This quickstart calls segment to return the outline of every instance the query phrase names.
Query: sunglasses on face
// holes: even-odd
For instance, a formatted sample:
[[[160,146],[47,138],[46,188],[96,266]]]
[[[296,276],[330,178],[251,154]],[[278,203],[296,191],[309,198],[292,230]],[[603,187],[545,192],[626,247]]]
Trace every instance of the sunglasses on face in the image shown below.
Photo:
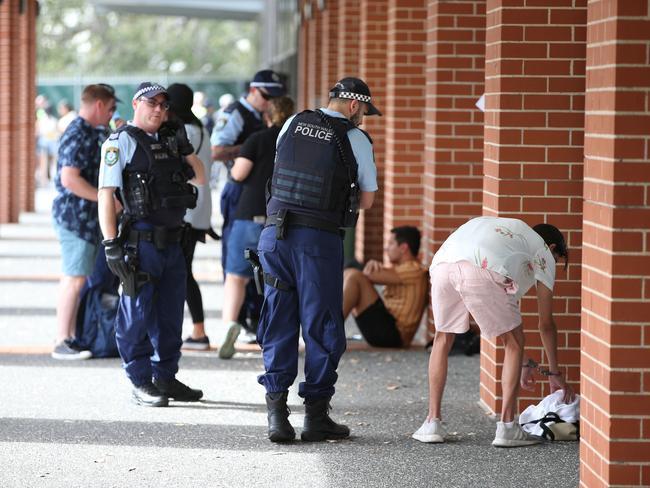
[[[170,109],[170,105],[168,101],[158,102],[153,99],[145,98],[140,98],[139,100],[145,103],[154,111],[156,107],[160,107],[162,111],[166,111]]]
[[[267,101],[271,100],[272,98],[276,98],[271,95],[261,90],[259,90],[259,92],[264,100]]]

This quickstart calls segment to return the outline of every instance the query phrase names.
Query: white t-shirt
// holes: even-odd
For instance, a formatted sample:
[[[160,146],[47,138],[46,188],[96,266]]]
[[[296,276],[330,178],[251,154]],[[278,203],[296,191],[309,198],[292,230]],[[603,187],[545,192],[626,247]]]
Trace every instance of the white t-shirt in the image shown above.
[[[516,299],[520,299],[538,280],[553,291],[555,276],[555,259],[541,236],[521,220],[497,217],[479,217],[468,221],[451,234],[434,256],[431,268],[440,263],[452,263],[460,261],[468,261],[477,266],[491,270],[512,279],[517,285]]]
[[[183,219],[197,229],[206,230],[210,228],[210,222],[212,211],[212,202],[209,183],[209,176],[211,172],[211,167],[213,162],[211,156],[211,146],[208,131],[204,128],[200,128],[193,124],[185,124],[185,128],[189,140],[193,146],[197,155],[202,162],[204,167],[205,180],[204,184],[198,187],[198,197],[195,209],[188,209]],[[203,133],[203,139],[200,138]]]

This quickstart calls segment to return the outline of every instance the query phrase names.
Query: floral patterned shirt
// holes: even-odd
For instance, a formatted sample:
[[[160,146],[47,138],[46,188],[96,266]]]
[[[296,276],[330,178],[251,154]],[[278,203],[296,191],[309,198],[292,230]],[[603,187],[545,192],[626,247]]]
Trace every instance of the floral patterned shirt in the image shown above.
[[[100,235],[98,221],[97,203],[79,197],[63,186],[61,182],[61,169],[65,166],[79,168],[81,176],[92,185],[96,187],[98,182],[101,144],[105,138],[105,132],[103,128],[94,128],[85,120],[81,117],[77,117],[69,125],[60,140],[55,183],[57,194],[53,202],[52,211],[54,220],[62,227],[74,233],[84,240],[93,244],[98,244]]]
[[[498,217],[479,217],[468,221],[451,234],[434,256],[431,267],[439,263],[451,263],[461,261],[468,261],[480,267],[489,269],[513,280],[517,287],[515,294],[518,300],[539,280],[552,291],[555,279],[555,260],[543,238],[521,220]]]

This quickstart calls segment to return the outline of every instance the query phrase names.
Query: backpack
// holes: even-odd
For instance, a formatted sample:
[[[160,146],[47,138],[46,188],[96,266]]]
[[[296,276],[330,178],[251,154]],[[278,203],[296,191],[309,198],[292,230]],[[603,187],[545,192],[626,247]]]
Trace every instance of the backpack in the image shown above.
[[[92,275],[87,278],[80,295],[80,302],[76,320],[75,342],[83,349],[91,351],[94,358],[119,357],[115,337],[115,320],[117,313],[119,301],[118,289],[119,279],[112,274],[107,265],[103,246],[100,246]]]

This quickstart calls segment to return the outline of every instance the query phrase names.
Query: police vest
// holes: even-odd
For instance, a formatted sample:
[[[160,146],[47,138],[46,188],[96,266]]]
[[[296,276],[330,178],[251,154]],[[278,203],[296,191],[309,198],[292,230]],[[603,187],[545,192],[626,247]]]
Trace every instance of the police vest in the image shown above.
[[[197,189],[187,181],[194,175],[191,168],[178,153],[175,134],[160,135],[160,140],[155,139],[137,127],[127,125],[119,129],[126,131],[138,144],[132,158],[123,171],[123,183],[120,195],[126,214],[135,220],[145,219],[155,225],[161,225],[169,228],[181,226],[187,208],[195,208],[197,198]]]
[[[243,128],[233,145],[240,145],[252,134],[264,128],[263,122],[259,119],[239,101],[236,101],[224,109],[224,113],[230,114],[236,110],[241,116],[244,122]]]
[[[355,126],[347,119],[327,116],[321,111],[304,111],[294,117],[278,144],[267,209],[267,214],[271,215],[283,208],[330,222],[341,227],[354,226],[358,215],[359,192],[358,187],[357,163],[346,133]]]

